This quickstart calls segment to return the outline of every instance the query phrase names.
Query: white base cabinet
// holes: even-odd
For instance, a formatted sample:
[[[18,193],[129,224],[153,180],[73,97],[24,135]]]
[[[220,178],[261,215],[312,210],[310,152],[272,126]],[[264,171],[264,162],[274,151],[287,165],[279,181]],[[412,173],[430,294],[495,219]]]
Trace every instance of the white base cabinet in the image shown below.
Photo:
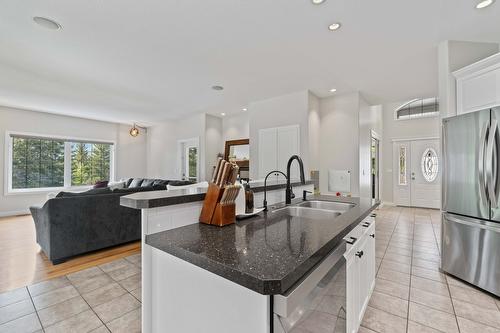
[[[366,218],[347,235],[346,241],[348,241],[347,250],[345,254],[346,262],[346,280],[347,284],[346,291],[347,323],[347,333],[356,333],[358,330],[374,287],[375,279],[375,217],[370,217]]]

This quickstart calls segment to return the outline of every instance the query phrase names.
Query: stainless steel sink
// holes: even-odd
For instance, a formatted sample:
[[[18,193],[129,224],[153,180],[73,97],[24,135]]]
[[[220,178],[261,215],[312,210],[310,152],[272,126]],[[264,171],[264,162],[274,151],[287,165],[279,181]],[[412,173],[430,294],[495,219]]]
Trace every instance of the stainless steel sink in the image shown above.
[[[312,200],[310,201],[305,201],[298,204],[296,206],[318,209],[326,210],[335,211],[342,213],[344,213],[345,212],[356,205],[349,203],[338,202],[322,201],[316,200]]]
[[[275,210],[274,212],[282,212],[290,216],[298,217],[302,217],[308,219],[318,219],[322,220],[329,219],[333,219],[341,214],[342,212],[329,210],[304,207],[297,206],[289,206]]]

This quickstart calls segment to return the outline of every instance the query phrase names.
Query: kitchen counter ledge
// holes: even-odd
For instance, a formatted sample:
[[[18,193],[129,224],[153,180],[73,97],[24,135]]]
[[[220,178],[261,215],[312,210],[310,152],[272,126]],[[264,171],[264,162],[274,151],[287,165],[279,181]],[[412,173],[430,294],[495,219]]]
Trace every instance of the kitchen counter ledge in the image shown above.
[[[307,199],[354,203],[356,205],[333,220],[313,220],[288,216],[281,211],[262,213],[256,216],[222,228],[214,226],[197,223],[170,230],[164,231],[146,236],[145,242],[152,247],[165,252],[231,281],[261,294],[268,295],[283,294],[306,275],[314,267],[324,259],[342,240],[348,233],[377,207],[379,203],[369,198],[340,198],[329,196],[312,196]],[[301,202],[297,198],[294,203]]]

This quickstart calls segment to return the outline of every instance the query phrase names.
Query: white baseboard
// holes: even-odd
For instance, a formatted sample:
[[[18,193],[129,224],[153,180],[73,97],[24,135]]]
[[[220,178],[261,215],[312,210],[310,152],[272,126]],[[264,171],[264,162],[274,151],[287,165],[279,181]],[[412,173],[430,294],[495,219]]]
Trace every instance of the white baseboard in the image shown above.
[[[13,216],[26,215],[30,214],[30,211],[28,210],[21,210],[19,211],[0,211],[0,217],[8,217]]]
[[[397,205],[392,202],[385,202],[385,201],[381,203],[380,206],[381,207],[389,206],[390,207],[396,206]]]

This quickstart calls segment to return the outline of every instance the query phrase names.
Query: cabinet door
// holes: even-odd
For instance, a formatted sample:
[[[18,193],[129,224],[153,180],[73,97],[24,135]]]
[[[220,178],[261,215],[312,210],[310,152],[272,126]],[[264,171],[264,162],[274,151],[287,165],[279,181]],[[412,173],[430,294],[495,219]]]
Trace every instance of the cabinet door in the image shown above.
[[[368,273],[369,275],[367,248],[367,238],[365,233],[360,240],[359,249],[357,253],[356,262],[359,267],[359,287],[358,314],[358,321],[361,322],[362,320],[365,308],[368,302]]]
[[[476,111],[500,105],[500,93],[498,87],[500,87],[500,70],[498,67],[497,69],[483,72],[461,79],[457,80],[457,113],[462,114]]]
[[[279,127],[277,130],[277,166],[280,171],[286,172],[287,163],[289,159],[292,155],[299,155],[300,151],[300,132],[299,125],[295,125],[293,126]],[[299,179],[299,170],[298,165],[295,161],[291,170],[291,179]]]
[[[271,128],[267,129],[261,129],[259,132],[259,178],[263,179],[269,172],[277,169],[277,128]]]
[[[367,232],[367,243],[366,247],[367,251],[366,252],[368,267],[367,283],[368,285],[368,299],[370,298],[373,286],[374,286],[376,270],[375,241],[375,221],[373,221],[370,226]]]
[[[359,266],[357,262],[357,257],[351,254],[350,256],[346,258],[346,296],[347,318],[347,333],[356,333],[358,329],[359,321],[359,276]]]

